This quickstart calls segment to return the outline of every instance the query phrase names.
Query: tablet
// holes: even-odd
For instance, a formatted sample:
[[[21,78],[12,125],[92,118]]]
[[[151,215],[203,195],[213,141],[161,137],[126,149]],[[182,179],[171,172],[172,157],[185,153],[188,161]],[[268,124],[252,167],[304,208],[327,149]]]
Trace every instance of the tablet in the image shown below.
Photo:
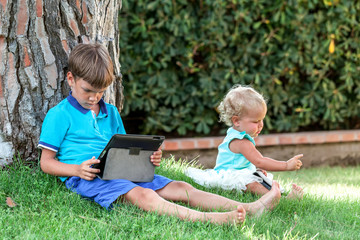
[[[153,180],[154,176],[155,167],[150,160],[150,156],[156,151],[158,150],[165,138],[164,136],[152,135],[117,134],[114,134],[99,156],[100,163],[92,166],[95,168],[100,169],[99,177],[104,180],[119,179],[126,179],[135,182],[149,182]]]

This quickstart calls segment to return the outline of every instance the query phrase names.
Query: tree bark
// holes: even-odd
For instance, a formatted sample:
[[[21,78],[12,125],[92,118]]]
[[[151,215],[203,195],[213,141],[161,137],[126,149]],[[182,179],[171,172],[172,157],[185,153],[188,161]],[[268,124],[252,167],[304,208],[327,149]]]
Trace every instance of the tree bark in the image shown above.
[[[33,160],[38,158],[38,152],[37,147],[42,123],[47,111],[68,95],[69,88],[65,80],[68,56],[72,48],[79,43],[98,42],[106,46],[114,62],[116,81],[109,87],[104,96],[106,101],[117,106],[120,112],[122,108],[122,89],[120,67],[118,60],[119,54],[119,44],[118,13],[121,7],[121,0],[0,0],[0,118],[0,165],[10,162],[15,152],[24,160]]]

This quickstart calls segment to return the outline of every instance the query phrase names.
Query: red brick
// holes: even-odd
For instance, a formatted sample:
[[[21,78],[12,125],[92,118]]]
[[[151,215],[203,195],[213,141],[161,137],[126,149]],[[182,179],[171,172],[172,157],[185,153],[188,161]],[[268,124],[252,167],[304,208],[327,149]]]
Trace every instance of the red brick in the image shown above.
[[[279,144],[282,145],[289,145],[294,143],[294,138],[292,134],[290,135],[280,135],[279,138]]]
[[[325,137],[323,133],[313,133],[315,134],[311,134],[307,137],[309,138],[309,143],[316,143],[314,144],[324,143],[325,141]],[[301,143],[300,141],[299,143]]]
[[[259,146],[264,146],[275,145],[279,144],[279,140],[277,136],[268,135],[264,135],[257,138],[259,139],[258,142]]]
[[[175,141],[169,140],[171,141],[164,141],[164,150],[179,150],[179,145],[177,141]]]
[[[309,137],[311,137],[311,133],[310,135],[306,134],[293,134],[293,144],[308,144],[312,141],[309,141]]]
[[[214,147],[216,147],[216,148],[223,142],[224,138],[222,137],[219,138],[219,137],[215,138],[213,140]]]
[[[211,141],[208,139],[199,139],[195,140],[197,141],[197,148],[202,149],[207,149],[211,148]]]
[[[195,149],[195,144],[194,140],[180,140],[180,149]]]
[[[27,4],[26,0],[20,0],[19,4],[19,8],[17,18],[17,35],[24,35],[26,30],[26,28],[28,21],[28,7],[27,9],[28,4]]]
[[[356,138],[354,133],[343,133],[342,136],[342,141],[346,142],[350,141],[354,141]]]
[[[325,141],[331,143],[335,142],[339,142],[340,140],[340,134],[338,133],[329,133],[325,135]]]
[[[256,145],[259,146],[263,145],[263,143],[262,138],[255,138],[254,140]]]
[[[42,0],[36,0],[36,9],[37,17],[42,17],[43,13],[43,4]]]

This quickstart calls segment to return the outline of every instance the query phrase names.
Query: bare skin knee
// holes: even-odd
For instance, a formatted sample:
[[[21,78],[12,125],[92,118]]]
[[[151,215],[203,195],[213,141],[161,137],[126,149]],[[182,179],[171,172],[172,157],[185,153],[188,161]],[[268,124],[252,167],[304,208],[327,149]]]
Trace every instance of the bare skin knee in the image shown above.
[[[197,191],[199,191],[190,184],[182,181],[173,181],[161,189],[156,191],[159,195],[165,199],[173,201],[189,202],[189,196],[192,192]]]
[[[137,206],[147,211],[151,210],[154,206],[154,202],[156,202],[156,199],[160,196],[154,191],[153,190],[140,187],[136,187],[134,188],[124,195],[124,199],[132,204]]]
[[[192,191],[197,189],[195,188],[190,184],[186,182],[180,181],[176,181],[172,182],[175,188],[177,188],[179,190]]]

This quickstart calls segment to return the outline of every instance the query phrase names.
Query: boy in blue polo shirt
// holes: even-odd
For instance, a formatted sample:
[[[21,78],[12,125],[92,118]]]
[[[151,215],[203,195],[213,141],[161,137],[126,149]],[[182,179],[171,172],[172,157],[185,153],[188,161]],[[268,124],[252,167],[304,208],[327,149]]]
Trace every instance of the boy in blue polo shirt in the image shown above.
[[[278,184],[274,184],[272,190],[257,201],[252,203],[242,203],[213,194],[199,190],[184,182],[174,181],[159,175],[155,175],[153,182],[135,183],[124,179],[102,180],[95,175],[101,170],[90,168],[94,164],[99,163],[98,156],[114,134],[126,134],[120,115],[115,106],[105,103],[102,97],[104,92],[114,79],[112,61],[106,49],[101,44],[79,44],[72,51],[69,57],[69,71],[67,75],[67,80],[71,90],[69,96],[48,112],[43,123],[39,144],[42,151],[40,162],[41,169],[46,173],[58,176],[65,183],[66,187],[84,197],[94,201],[106,208],[111,208],[114,202],[119,200],[133,204],[146,211],[155,211],[160,214],[173,215],[183,219],[191,220],[208,221],[219,224],[232,222],[239,223],[243,222],[247,211],[251,215],[260,215],[264,210],[273,208],[279,199],[280,195]],[[193,207],[200,207],[207,210],[222,208],[229,212],[202,212],[178,205],[169,201],[177,201],[186,202]],[[157,150],[149,159],[155,166],[159,166],[163,152]]]

